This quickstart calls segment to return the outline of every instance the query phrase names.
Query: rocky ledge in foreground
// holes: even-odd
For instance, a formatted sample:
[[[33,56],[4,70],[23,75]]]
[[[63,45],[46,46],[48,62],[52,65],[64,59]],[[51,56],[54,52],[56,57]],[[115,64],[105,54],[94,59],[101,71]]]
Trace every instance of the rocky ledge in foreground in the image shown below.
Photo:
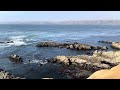
[[[111,47],[116,49],[120,49],[120,42],[112,42]]]
[[[103,69],[109,69],[119,64],[120,62],[120,51],[114,51],[116,52],[111,51],[107,52],[103,51],[105,52],[98,51],[100,52],[96,51],[95,51],[92,56],[85,55],[71,56],[57,56],[54,58],[48,61],[54,63],[59,63],[64,65],[64,67],[62,72],[70,76],[72,76],[72,78],[83,79],[83,78],[85,79],[89,76],[96,71]]]
[[[97,71],[87,78],[88,79],[120,79],[120,65],[118,65],[110,69],[104,69]]]
[[[0,70],[0,79],[23,79],[25,78],[16,77],[11,74],[8,72],[1,69]]]
[[[64,43],[50,42],[40,42],[35,46],[40,47],[55,47],[64,48],[78,50],[96,50],[100,49],[102,50],[106,50],[109,49],[105,46],[101,47],[99,46],[93,46],[85,44],[81,44],[76,42],[74,43]]]

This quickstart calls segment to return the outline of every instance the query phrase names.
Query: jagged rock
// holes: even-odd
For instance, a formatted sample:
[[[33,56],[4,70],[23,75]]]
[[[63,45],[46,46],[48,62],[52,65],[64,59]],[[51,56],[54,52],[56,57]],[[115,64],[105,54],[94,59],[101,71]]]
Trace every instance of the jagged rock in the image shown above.
[[[87,61],[82,59],[76,58],[71,58],[69,59],[71,63],[76,63],[81,64],[82,63],[86,63]]]
[[[91,45],[76,43],[78,42],[73,43],[69,44],[71,43],[63,43],[49,42],[41,42],[39,43],[35,46],[40,47],[54,47],[65,48],[70,49],[74,50],[72,49],[77,50],[96,50],[94,49],[99,50],[97,49],[107,50],[108,48],[104,46],[105,47],[101,47],[97,46],[98,47],[94,46],[91,46]]]
[[[39,43],[35,46],[40,47],[58,47],[62,45],[60,43],[52,42],[41,42]]]
[[[107,61],[101,61],[102,64],[106,64],[112,67],[115,66],[116,66],[120,63],[114,63]]]
[[[70,45],[69,47],[70,49],[74,49],[73,45]]]
[[[68,64],[70,63],[67,57],[65,56],[56,56],[52,61],[52,62],[63,63],[66,65],[70,65]]]
[[[106,69],[110,68],[110,65],[106,64],[94,63],[93,62],[93,67],[96,66],[98,68],[102,69]]]
[[[82,70],[76,67],[74,67],[74,69],[69,67],[67,68],[62,71],[60,71],[67,75],[68,78],[71,79],[85,79],[89,77],[92,73],[90,71],[86,70]]]
[[[1,69],[0,72],[0,79],[26,79],[24,78],[16,77],[11,74],[8,72]]]
[[[9,58],[12,62],[19,63],[23,62],[22,58],[19,56],[15,54],[12,55],[11,54]]]
[[[113,48],[120,49],[120,42],[112,42],[111,47]]]

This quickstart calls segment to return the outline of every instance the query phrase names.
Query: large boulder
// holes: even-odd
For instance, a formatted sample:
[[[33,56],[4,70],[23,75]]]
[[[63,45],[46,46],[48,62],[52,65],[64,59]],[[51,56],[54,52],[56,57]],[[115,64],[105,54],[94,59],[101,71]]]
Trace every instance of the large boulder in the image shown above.
[[[120,65],[118,65],[110,69],[105,69],[97,71],[87,78],[88,79],[120,79]]]
[[[112,42],[111,47],[113,48],[120,49],[120,42]]]
[[[23,62],[22,58],[19,56],[15,54],[12,55],[11,54],[9,58],[12,62],[19,63]]]

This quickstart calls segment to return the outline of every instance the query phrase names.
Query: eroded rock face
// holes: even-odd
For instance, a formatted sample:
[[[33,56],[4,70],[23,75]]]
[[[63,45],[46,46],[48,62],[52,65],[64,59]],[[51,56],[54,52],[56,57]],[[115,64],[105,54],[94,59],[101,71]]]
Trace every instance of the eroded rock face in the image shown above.
[[[22,58],[19,56],[15,54],[12,55],[11,54],[9,58],[12,62],[19,63],[23,62]]]
[[[111,47],[113,48],[120,49],[120,42],[112,42]]]
[[[120,79],[120,65],[118,65],[110,69],[105,69],[97,71],[87,78],[88,79]]]

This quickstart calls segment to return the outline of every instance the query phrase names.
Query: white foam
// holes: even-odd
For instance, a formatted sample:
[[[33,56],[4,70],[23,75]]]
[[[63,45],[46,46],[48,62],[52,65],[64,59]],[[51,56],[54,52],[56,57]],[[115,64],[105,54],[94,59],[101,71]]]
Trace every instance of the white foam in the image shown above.
[[[21,46],[22,45],[27,45],[24,41],[25,36],[13,36],[9,38],[12,42],[13,40],[13,43],[6,43],[9,45]]]
[[[46,64],[48,62],[45,60],[32,60],[28,63],[32,63],[41,64]]]

